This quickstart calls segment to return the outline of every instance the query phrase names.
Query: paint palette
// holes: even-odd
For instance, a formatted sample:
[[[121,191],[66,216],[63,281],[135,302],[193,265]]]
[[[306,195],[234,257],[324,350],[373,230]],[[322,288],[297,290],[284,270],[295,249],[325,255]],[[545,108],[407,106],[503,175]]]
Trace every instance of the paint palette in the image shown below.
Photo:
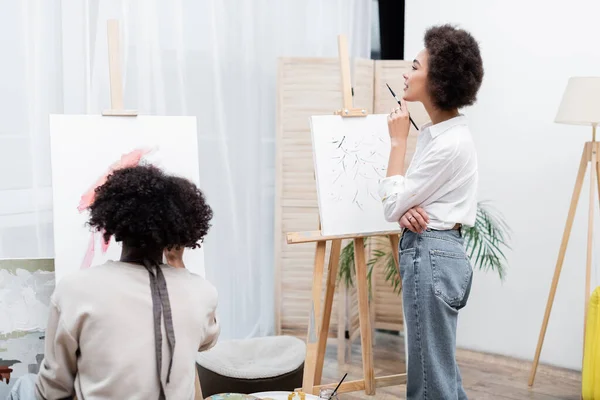
[[[237,393],[223,393],[221,394],[216,394],[208,397],[204,400],[261,400],[261,399],[252,395],[241,394]]]
[[[257,397],[262,400],[289,400],[289,395],[293,393],[288,391],[269,391],[271,392],[266,392],[252,393],[251,395]],[[318,400],[320,399],[316,396],[308,394],[304,394],[303,398],[306,400]],[[296,391],[296,395],[293,399],[295,400],[300,398]]]

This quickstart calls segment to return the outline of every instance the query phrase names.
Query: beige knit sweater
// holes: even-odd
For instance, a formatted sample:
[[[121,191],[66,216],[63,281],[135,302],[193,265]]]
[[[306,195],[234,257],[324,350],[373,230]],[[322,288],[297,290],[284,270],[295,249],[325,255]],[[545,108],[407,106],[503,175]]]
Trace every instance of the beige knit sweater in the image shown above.
[[[118,262],[109,262],[103,265],[80,271],[63,278],[55,290],[51,300],[50,315],[45,338],[45,356],[40,369],[36,386],[37,399],[52,400],[77,396],[78,400],[122,399],[135,400],[158,399],[159,385],[157,373],[151,291],[148,271],[141,265]],[[163,334],[162,347],[162,377],[167,399],[188,400],[194,399],[195,360],[196,352],[208,349],[216,343],[220,330],[216,319],[217,291],[209,282],[185,269],[163,266],[162,270],[167,283],[176,341],[170,383],[165,383],[169,359],[169,353],[163,321],[161,325]]]

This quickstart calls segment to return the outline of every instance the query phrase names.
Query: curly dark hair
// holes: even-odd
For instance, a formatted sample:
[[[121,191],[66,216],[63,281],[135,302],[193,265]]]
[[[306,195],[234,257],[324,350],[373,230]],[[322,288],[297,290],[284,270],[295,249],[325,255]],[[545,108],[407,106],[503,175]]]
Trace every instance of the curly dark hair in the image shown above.
[[[120,169],[111,173],[104,184],[95,189],[95,200],[89,208],[90,216],[88,223],[94,230],[102,232],[106,242],[114,235],[116,241],[121,242],[130,247],[171,249],[175,247],[183,247],[194,248],[199,247],[208,231],[213,214],[202,193],[195,184],[186,179],[167,175],[157,167],[150,165],[144,165]]]
[[[425,47],[428,52],[428,90],[436,107],[441,110],[447,111],[475,104],[477,93],[483,80],[484,70],[478,43],[471,34],[464,30],[446,24],[430,28],[426,31],[424,39]]]

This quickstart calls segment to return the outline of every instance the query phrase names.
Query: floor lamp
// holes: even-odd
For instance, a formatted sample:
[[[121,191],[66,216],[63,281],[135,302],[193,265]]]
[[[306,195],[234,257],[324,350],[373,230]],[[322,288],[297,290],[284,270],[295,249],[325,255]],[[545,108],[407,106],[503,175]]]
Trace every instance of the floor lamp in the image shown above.
[[[555,121],[557,123],[592,126],[592,141],[585,143],[573,193],[552,282],[529,380],[529,386],[533,385],[542,347],[567,247],[579,198],[588,166],[590,163],[590,185],[589,198],[585,292],[584,333],[587,319],[588,304],[590,296],[590,289],[592,254],[593,225],[595,202],[595,193],[597,189],[600,195],[600,167],[598,160],[599,142],[596,142],[596,128],[600,121],[600,77],[571,77],[568,82]]]

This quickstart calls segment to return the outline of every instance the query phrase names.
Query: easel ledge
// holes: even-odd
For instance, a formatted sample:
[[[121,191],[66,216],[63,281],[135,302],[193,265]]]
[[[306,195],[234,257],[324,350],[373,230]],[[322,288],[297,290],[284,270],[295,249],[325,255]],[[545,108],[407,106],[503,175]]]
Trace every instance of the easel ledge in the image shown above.
[[[336,235],[322,235],[320,231],[314,231],[292,232],[287,234],[287,243],[289,244],[310,243],[312,242],[327,241],[360,238],[365,238],[375,236],[380,236],[399,235],[402,230],[394,230],[390,231],[367,233]]]
[[[287,234],[287,243],[292,244],[316,242],[311,305],[307,336],[307,347],[302,388],[303,392],[317,395],[322,388],[335,388],[336,384],[321,385],[322,375],[334,295],[336,289],[338,268],[342,239],[352,239],[354,243],[355,264],[358,293],[359,319],[364,379],[343,383],[338,389],[338,393],[363,391],[368,395],[375,395],[375,387],[385,387],[406,384],[406,373],[382,377],[375,377],[372,350],[372,335],[369,305],[367,274],[367,266],[364,248],[364,238],[375,236],[388,236],[392,249],[398,248],[400,230],[381,232],[348,234],[342,235],[322,235],[319,225],[319,231],[293,232]],[[345,36],[339,35],[338,43],[343,101],[343,108],[333,113],[345,117],[367,117],[367,109],[353,108],[353,104],[347,41]],[[321,299],[326,251],[328,240],[331,244],[323,309],[321,313]],[[396,266],[398,266],[398,253],[395,249],[392,253]]]
[[[398,374],[396,375],[392,375],[374,378],[375,387],[378,388],[393,386],[398,386],[406,384],[406,374]],[[345,393],[358,391],[365,390],[365,380],[356,380],[342,383],[338,389],[338,393]],[[337,383],[332,383],[334,384],[321,385],[313,387],[315,390],[328,389],[334,389],[337,387]]]

